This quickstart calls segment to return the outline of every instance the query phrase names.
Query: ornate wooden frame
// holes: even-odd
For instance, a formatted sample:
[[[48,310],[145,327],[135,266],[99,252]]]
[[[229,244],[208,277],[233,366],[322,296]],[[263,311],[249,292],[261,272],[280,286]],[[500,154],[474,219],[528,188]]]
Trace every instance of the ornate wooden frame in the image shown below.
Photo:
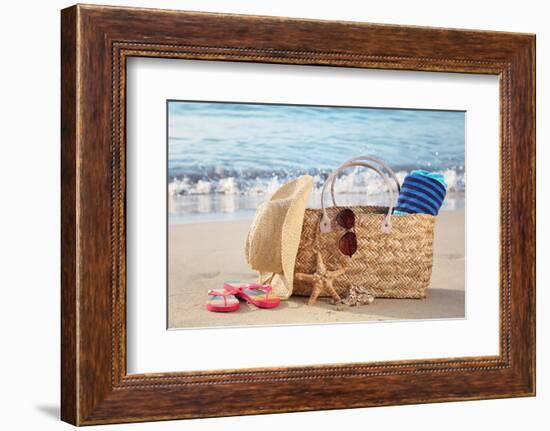
[[[63,420],[77,425],[374,406],[535,395],[535,35],[340,22],[78,5],[62,11],[61,43],[62,47],[62,182],[62,378],[61,415]],[[126,371],[125,328],[125,64],[129,56],[136,56],[271,63],[492,74],[500,76],[501,136],[501,182],[500,355],[493,357],[467,357],[430,360],[256,369],[128,375]]]

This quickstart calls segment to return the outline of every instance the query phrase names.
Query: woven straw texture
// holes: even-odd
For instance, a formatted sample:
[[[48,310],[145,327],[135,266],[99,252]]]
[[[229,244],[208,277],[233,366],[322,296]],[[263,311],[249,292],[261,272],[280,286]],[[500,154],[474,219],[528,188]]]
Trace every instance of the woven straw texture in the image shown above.
[[[297,254],[294,273],[313,273],[316,268],[316,251],[319,250],[328,269],[333,270],[345,267],[346,272],[335,280],[334,285],[339,295],[345,296],[351,286],[363,286],[369,288],[377,298],[424,298],[430,281],[433,261],[433,241],[435,216],[421,214],[401,216],[391,216],[392,229],[390,233],[382,233],[380,227],[388,208],[369,206],[350,207],[355,214],[355,230],[358,246],[357,252],[351,257],[342,254],[338,248],[338,241],[346,231],[334,221],[336,216],[344,207],[327,207],[327,213],[332,221],[332,231],[328,233],[319,233],[319,227],[322,211],[317,209],[306,209],[300,242]],[[294,279],[293,295],[310,296],[311,286]]]
[[[313,186],[313,177],[305,175],[286,183],[277,190],[268,201],[259,206],[250,227],[245,246],[245,256],[251,268],[259,272],[258,282],[262,284],[267,283],[271,284],[274,293],[283,299],[287,299],[292,294],[294,274],[295,260],[300,240],[305,211],[310,192]]]

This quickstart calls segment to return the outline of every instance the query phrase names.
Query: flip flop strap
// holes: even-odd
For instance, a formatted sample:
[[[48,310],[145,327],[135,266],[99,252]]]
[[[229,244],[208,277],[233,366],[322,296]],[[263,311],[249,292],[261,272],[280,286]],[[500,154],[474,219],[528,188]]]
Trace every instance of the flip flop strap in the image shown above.
[[[211,290],[208,291],[208,295],[217,296],[222,296],[224,300],[224,306],[228,305],[227,304],[227,296],[232,295],[233,295],[233,292],[229,291],[219,291],[211,289]]]
[[[228,294],[232,294],[234,295],[238,293],[239,293],[240,290],[241,289],[234,286],[229,283],[225,282],[224,285],[224,289]]]
[[[244,284],[238,287],[236,287],[228,283],[224,283],[224,287],[225,291],[231,294],[243,293],[245,289],[264,291],[266,294],[266,301],[269,297],[269,295],[272,290],[272,286],[267,284],[258,284],[254,283]]]
[[[242,291],[246,289],[264,291],[266,295],[264,300],[268,300],[270,292],[272,291],[272,287],[271,285],[253,284],[247,284],[238,288]]]

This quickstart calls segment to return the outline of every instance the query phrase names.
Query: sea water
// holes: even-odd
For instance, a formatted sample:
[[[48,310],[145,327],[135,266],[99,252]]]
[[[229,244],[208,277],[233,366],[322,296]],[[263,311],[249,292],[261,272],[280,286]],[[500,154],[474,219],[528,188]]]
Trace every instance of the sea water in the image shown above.
[[[368,155],[381,159],[391,166],[401,182],[408,171],[422,169],[443,173],[450,188],[443,209],[463,208],[465,184],[465,112],[430,110],[234,103],[168,101],[168,202],[170,223],[224,220],[251,217],[258,204],[266,200],[281,184],[306,173],[314,177],[315,187],[308,205],[318,208],[320,191],[328,174],[345,160],[358,155]],[[335,187],[338,205],[387,204],[389,197],[385,183],[372,171],[362,168],[353,168],[340,175]]]

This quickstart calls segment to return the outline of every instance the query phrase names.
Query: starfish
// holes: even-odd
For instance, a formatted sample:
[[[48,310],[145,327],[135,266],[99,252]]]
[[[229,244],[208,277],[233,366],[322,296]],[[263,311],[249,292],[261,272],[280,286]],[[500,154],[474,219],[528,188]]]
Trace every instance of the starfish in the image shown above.
[[[341,298],[336,291],[333,285],[334,280],[345,272],[344,268],[332,271],[327,270],[322,258],[321,253],[317,251],[317,268],[313,274],[296,273],[295,276],[297,280],[308,283],[312,285],[312,291],[307,305],[313,305],[322,293],[328,293],[334,300],[337,303],[341,302]]]

